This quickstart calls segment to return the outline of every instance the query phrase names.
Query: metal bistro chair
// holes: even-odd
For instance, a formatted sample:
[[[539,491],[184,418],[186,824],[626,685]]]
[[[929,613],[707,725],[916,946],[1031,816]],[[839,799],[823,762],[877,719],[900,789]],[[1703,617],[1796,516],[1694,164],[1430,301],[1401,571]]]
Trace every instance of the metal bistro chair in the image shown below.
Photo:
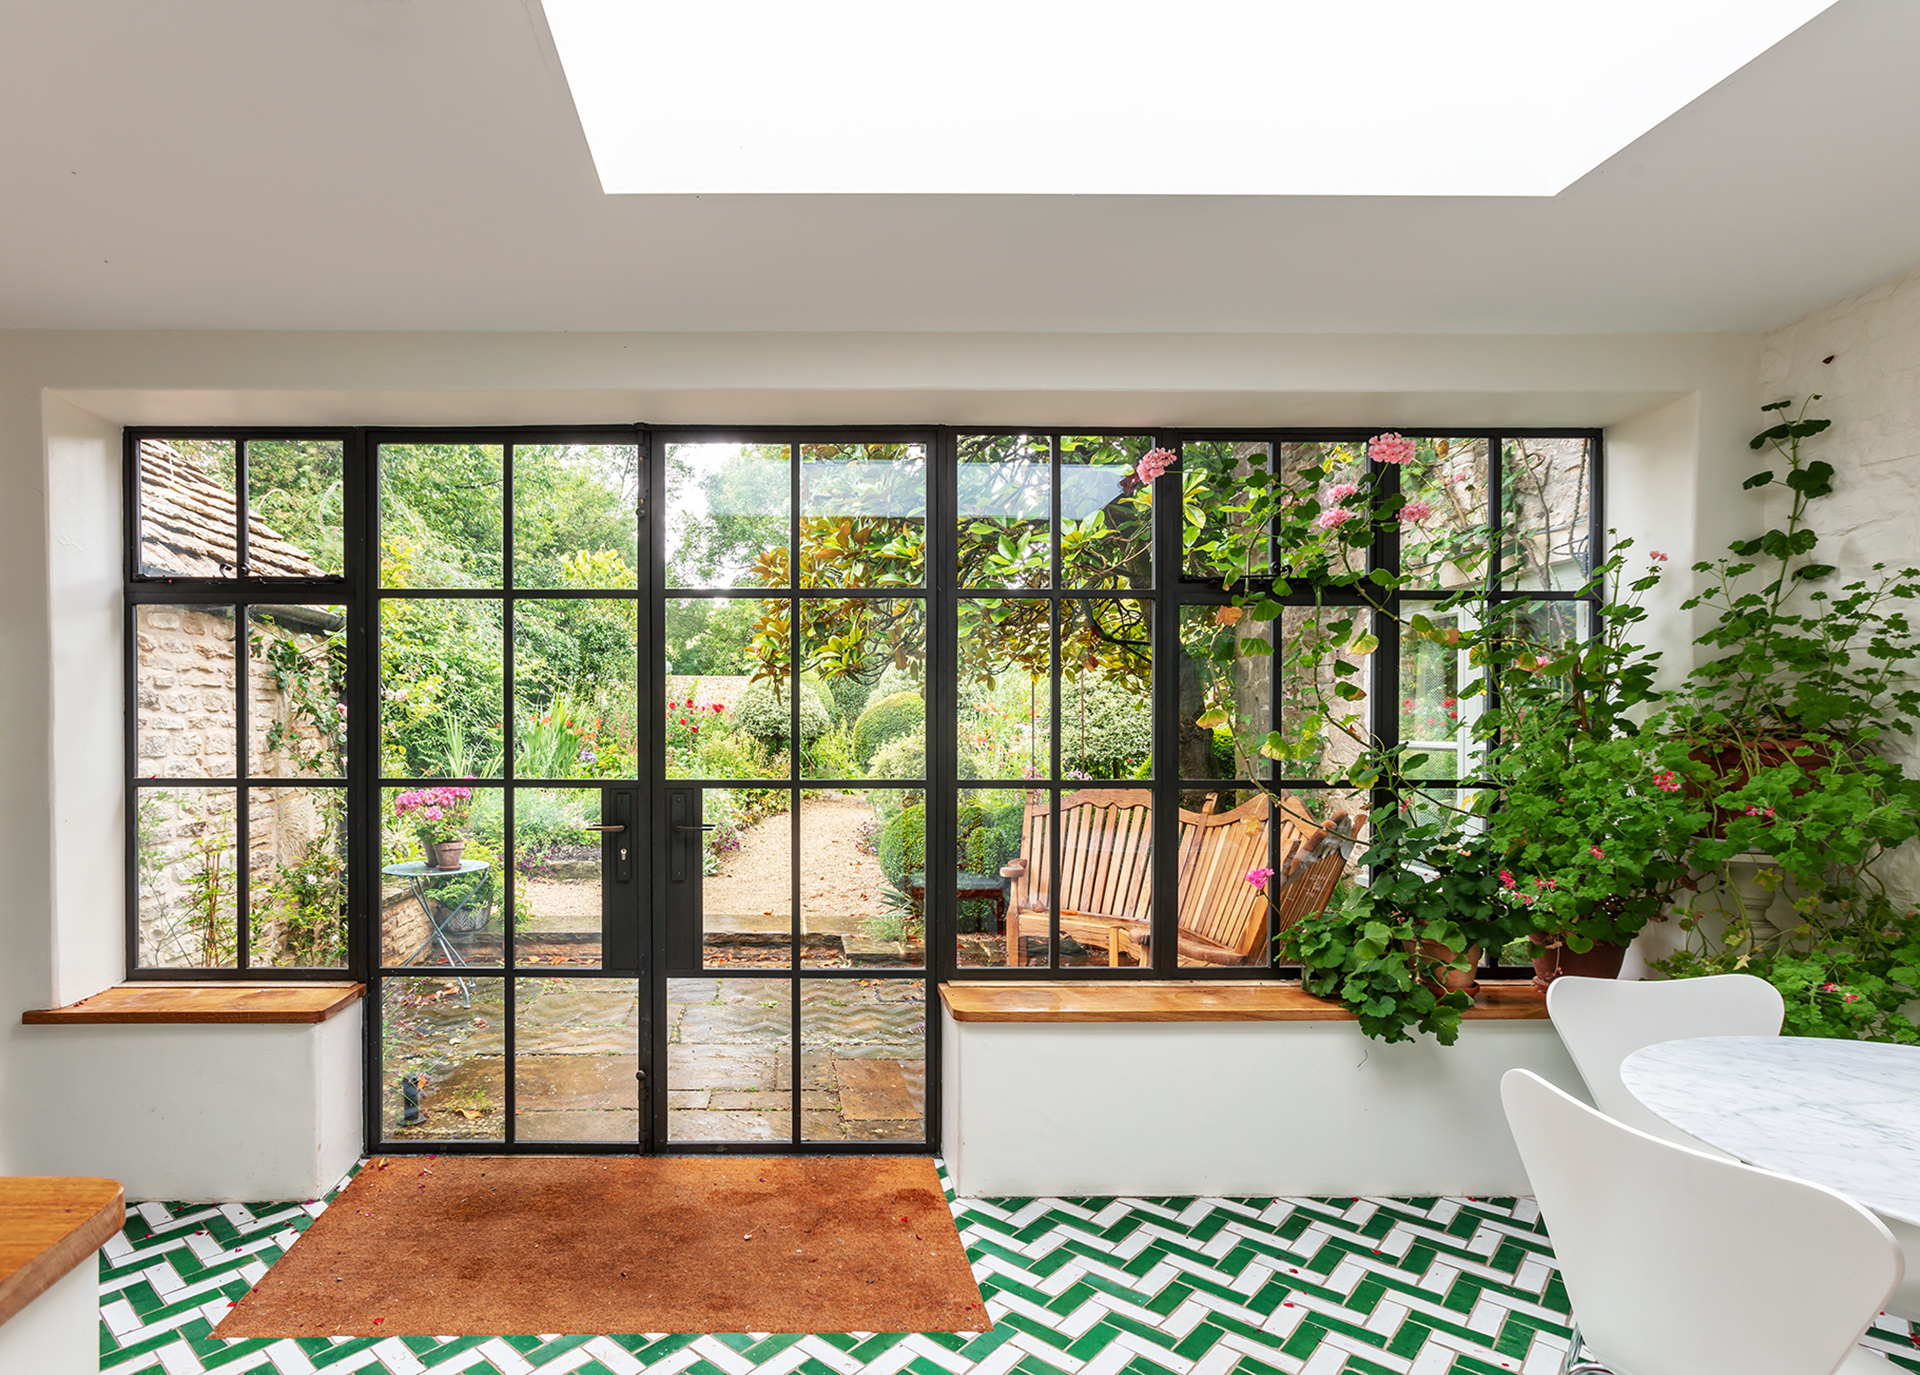
[[[1832,1190],[1676,1145],[1614,1121],[1526,1070],[1507,1071],[1500,1087],[1508,1121],[1543,1214],[1577,1324],[1562,1375],[1604,1370],[1629,1375],[1894,1375],[1894,1365],[1857,1343],[1902,1275],[1901,1251],[1886,1228],[1865,1208]],[[1595,1359],[1580,1360],[1583,1341]]]
[[[1562,976],[1548,985],[1547,1010],[1597,1107],[1613,1119],[1654,1136],[1726,1159],[1732,1158],[1674,1127],[1635,1099],[1621,1081],[1620,1066],[1629,1054],[1652,1044],[1693,1037],[1739,1035],[1778,1036],[1784,1017],[1783,997],[1769,982],[1751,975],[1731,974],[1687,979],[1635,981]]]

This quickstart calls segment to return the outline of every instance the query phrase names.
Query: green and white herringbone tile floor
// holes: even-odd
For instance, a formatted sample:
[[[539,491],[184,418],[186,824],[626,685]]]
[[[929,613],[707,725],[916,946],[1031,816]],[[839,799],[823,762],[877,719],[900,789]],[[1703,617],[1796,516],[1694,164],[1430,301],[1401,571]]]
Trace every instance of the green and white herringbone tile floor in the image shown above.
[[[1204,1198],[951,1200],[955,1219],[995,1326],[985,1334],[642,1334],[215,1340],[210,1329],[326,1206],[326,1201],[243,1205],[133,1204],[124,1230],[101,1253],[101,1370],[116,1375],[151,1369],[166,1375],[463,1372],[498,1375],[900,1375],[1381,1375],[1553,1375],[1569,1341],[1567,1303],[1537,1211],[1529,1199],[1406,1199]],[[1868,1340],[1906,1370],[1920,1372],[1920,1351],[1906,1324],[1883,1319]]]

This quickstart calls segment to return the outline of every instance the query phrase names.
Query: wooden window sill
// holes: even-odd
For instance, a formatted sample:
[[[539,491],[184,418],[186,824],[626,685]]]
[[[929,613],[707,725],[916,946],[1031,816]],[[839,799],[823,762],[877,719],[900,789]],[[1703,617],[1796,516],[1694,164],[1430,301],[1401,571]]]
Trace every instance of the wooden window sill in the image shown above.
[[[62,1008],[25,1010],[21,1020],[28,1025],[123,1024],[316,1024],[334,1017],[364,995],[364,985],[349,981],[310,983],[123,983]]]
[[[1335,1003],[1306,994],[1294,982],[1163,981],[1053,981],[965,982],[942,983],[939,994],[956,1022],[1126,1022],[1353,1021],[1355,1015]],[[1484,982],[1465,1020],[1545,1020],[1545,999],[1528,982]]]
[[[0,1179],[0,1322],[5,1322],[79,1266],[92,1262],[96,1251],[121,1227],[124,1219],[123,1187],[115,1180],[98,1178],[17,1177]]]

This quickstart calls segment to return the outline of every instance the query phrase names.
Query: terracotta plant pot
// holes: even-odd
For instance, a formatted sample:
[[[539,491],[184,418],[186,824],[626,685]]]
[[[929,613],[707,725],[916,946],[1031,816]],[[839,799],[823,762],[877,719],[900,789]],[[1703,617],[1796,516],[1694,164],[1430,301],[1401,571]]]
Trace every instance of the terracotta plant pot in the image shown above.
[[[454,870],[460,867],[466,842],[464,838],[437,842],[428,847],[427,865],[430,869],[441,870]]]
[[[1482,947],[1475,945],[1467,948],[1464,954],[1470,966],[1467,970],[1448,969],[1436,986],[1441,992],[1463,991],[1472,994],[1478,989],[1477,971],[1482,955]],[[1429,958],[1450,963],[1455,959],[1456,952],[1437,941],[1420,940],[1419,953]]]
[[[1832,752],[1827,746],[1796,737],[1755,739],[1745,752],[1737,743],[1715,747],[1701,746],[1689,751],[1689,759],[1708,766],[1720,781],[1713,794],[1718,795],[1743,787],[1751,778],[1748,762],[1749,751],[1754,765],[1763,770],[1792,762],[1804,770],[1823,768],[1834,762]],[[1736,813],[1709,804],[1711,819],[1704,833],[1711,839],[1724,839],[1729,823],[1736,819]],[[1706,801],[1707,791],[1689,780],[1685,787],[1691,796]],[[1796,797],[1808,788],[1795,788]]]
[[[1583,977],[1618,979],[1624,960],[1627,947],[1605,942],[1596,942],[1588,952],[1575,952],[1560,942],[1560,938],[1536,934],[1529,937],[1536,950],[1532,960],[1534,970],[1533,985],[1543,995],[1553,979],[1568,974]]]

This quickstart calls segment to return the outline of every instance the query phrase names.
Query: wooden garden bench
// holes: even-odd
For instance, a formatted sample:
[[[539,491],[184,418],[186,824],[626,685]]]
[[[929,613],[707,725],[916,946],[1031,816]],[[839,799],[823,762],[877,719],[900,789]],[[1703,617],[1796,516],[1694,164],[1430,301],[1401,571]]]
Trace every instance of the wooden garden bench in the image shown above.
[[[1200,812],[1180,810],[1179,963],[1247,964],[1268,938],[1269,893],[1277,932],[1327,905],[1345,868],[1346,855],[1366,816],[1337,813],[1325,827],[1315,824],[1297,800],[1283,795],[1280,806],[1279,856],[1265,895],[1246,882],[1248,872],[1267,866],[1271,799],[1264,793],[1228,812],[1215,813],[1217,796],[1209,796]],[[1148,959],[1152,897],[1150,821],[1151,793],[1144,789],[1085,789],[1062,797],[1060,805],[1060,934],[1107,953],[1109,965],[1119,965],[1123,954],[1141,963]],[[1009,881],[1006,930],[1008,963],[1025,963],[1024,938],[1049,936],[1049,804],[1045,793],[1030,794],[1024,816],[1020,857],[1001,871]]]

